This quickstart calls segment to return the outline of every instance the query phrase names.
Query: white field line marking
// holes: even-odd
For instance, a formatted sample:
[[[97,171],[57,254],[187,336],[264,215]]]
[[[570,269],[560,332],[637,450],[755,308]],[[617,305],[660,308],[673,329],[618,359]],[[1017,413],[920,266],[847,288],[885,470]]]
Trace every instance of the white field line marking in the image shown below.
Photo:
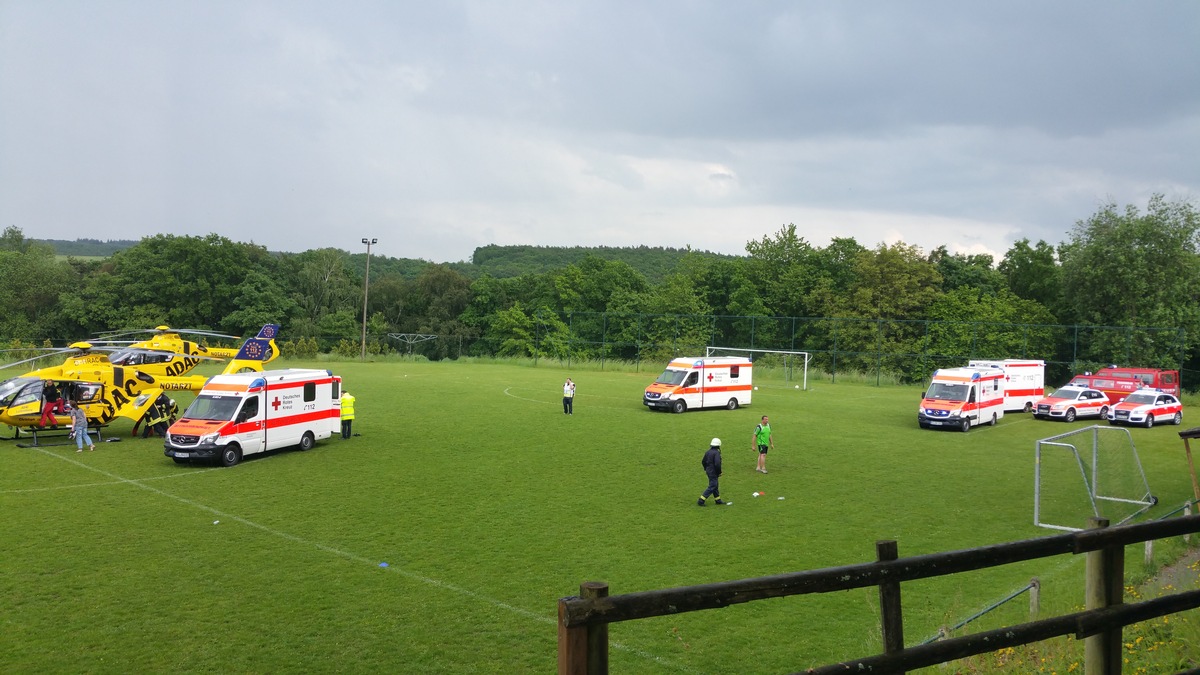
[[[271,535],[305,546],[309,546],[348,560],[378,567],[376,562],[363,556],[342,550],[275,529],[195,501],[166,492],[145,484],[141,480],[129,479],[93,466],[85,464],[67,456],[61,456],[41,448],[31,448],[46,455],[101,474],[113,479],[112,484],[128,484],[209,513],[254,528]],[[409,579],[464,596],[516,614],[546,625],[557,625],[557,617],[550,617],[518,607],[456,585],[389,565],[386,569]],[[684,666],[659,656],[616,642],[610,642],[610,646],[682,672],[699,673]]]
[[[546,401],[522,397],[511,393],[510,392],[511,387],[506,387],[503,392],[507,396],[509,396],[516,399],[535,403],[546,404],[552,403],[552,401]]]

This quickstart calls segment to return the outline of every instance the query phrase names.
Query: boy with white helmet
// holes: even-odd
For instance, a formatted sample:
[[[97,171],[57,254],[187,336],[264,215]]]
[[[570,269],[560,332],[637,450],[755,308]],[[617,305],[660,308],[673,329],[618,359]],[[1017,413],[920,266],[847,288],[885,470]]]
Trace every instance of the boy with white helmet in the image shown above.
[[[718,438],[713,438],[710,443],[710,447],[705,453],[702,459],[702,465],[708,478],[708,486],[697,501],[697,506],[705,506],[709,494],[716,498],[715,503],[719,505],[724,503],[720,497],[718,480],[722,473],[720,448],[722,441]]]

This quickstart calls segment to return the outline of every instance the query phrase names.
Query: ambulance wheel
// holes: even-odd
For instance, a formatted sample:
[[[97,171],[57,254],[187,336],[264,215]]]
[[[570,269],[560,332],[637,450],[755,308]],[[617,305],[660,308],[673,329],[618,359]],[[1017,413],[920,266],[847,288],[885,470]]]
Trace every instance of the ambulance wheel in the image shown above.
[[[302,437],[298,446],[301,451],[306,451],[311,449],[315,444],[315,438],[311,432],[305,432]]]
[[[1181,425],[1182,421],[1182,416],[1181,412],[1176,412],[1173,418],[1172,423],[1175,425]]]
[[[240,461],[242,454],[240,447],[235,444],[227,444],[222,450],[219,459],[222,466],[227,467],[231,467],[236,465]]]
[[[681,413],[685,412],[687,407],[685,402],[681,399],[676,399],[672,404],[671,408],[672,412],[677,413]]]
[[[970,423],[969,419],[963,419],[960,423],[959,430],[964,433],[969,431],[970,427]]]
[[[1069,408],[1065,415],[1064,420],[1069,423],[1074,422],[1077,414],[1075,408]]]
[[[736,398],[731,398],[728,402],[726,406],[728,410],[735,410],[738,408],[739,404]]]
[[[1033,408],[1033,406],[1032,402],[1027,401],[1024,405],[1023,410],[1024,413],[1028,413],[1032,412]]]
[[[1147,413],[1144,425],[1146,429],[1153,428],[1155,421],[1153,413]]]

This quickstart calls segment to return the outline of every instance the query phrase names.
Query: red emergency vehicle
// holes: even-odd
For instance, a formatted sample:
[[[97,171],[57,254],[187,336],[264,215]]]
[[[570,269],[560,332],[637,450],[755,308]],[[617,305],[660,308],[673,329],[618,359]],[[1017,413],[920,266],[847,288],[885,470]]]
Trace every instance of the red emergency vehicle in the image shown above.
[[[1085,373],[1074,377],[1068,385],[1094,388],[1104,392],[1109,398],[1111,402],[1115,403],[1141,389],[1147,387],[1165,392],[1177,397],[1181,396],[1179,372],[1175,370],[1144,368],[1120,367],[1113,365],[1099,370],[1094,373]]]

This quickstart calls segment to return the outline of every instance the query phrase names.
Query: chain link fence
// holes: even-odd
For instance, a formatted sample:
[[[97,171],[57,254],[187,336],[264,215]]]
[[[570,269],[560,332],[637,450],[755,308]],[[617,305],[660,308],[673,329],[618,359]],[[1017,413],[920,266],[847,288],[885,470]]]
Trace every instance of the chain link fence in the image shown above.
[[[560,363],[617,361],[656,370],[672,357],[702,355],[707,345],[759,350],[807,351],[814,355],[810,367],[836,380],[838,374],[853,373],[881,381],[922,382],[937,368],[964,365],[970,358],[1027,358],[1047,361],[1047,382],[1064,382],[1074,373],[1113,364],[1180,369],[1185,359],[1186,333],[1179,328],[999,323],[821,317],[783,317],[572,312],[562,313],[539,311],[530,315],[528,323],[500,333],[495,327],[453,334],[422,333],[434,336],[417,342],[393,339],[387,335],[368,335],[368,354],[408,354],[434,360],[468,357],[523,357]],[[316,336],[303,350],[296,347],[303,341],[281,342],[285,353],[311,351],[359,354],[359,336]]]

